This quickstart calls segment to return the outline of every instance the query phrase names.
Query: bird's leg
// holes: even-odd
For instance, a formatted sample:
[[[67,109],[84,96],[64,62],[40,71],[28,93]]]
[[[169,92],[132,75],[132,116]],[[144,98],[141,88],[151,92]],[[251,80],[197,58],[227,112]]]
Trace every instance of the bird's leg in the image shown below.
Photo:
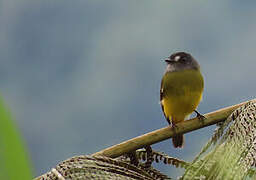
[[[171,122],[170,120],[170,124],[174,132],[175,135],[176,133],[177,128],[178,128],[174,122],[173,117]]]
[[[166,118],[166,119],[168,123],[172,128],[174,131],[174,133],[177,127],[174,123],[173,121],[173,117],[171,121],[169,117]]]
[[[197,118],[202,122],[200,123],[204,123],[204,119],[206,119],[205,116],[204,116],[201,114],[196,110],[193,111],[197,114]]]
[[[176,123],[175,125],[173,117],[171,117],[171,121],[168,117],[169,122],[169,126],[170,124],[173,129],[177,128]]]

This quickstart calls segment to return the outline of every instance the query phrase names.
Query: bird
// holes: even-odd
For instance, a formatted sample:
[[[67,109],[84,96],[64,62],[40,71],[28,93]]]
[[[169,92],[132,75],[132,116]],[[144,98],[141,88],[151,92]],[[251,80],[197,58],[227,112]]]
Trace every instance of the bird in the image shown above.
[[[188,53],[184,52],[175,52],[165,60],[167,64],[165,72],[162,78],[160,90],[160,103],[165,117],[168,123],[174,128],[177,127],[174,125],[185,120],[194,112],[198,115],[200,119],[205,117],[196,110],[202,98],[204,87],[204,79],[200,70],[200,66],[198,62]],[[173,146],[176,148],[182,148],[184,145],[184,134],[177,134],[172,137]]]

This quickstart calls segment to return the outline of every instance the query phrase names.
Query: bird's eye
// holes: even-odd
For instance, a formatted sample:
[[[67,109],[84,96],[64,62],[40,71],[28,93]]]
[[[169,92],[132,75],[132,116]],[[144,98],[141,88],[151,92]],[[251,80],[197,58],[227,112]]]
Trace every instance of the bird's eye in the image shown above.
[[[183,57],[178,60],[181,62],[186,62],[187,61],[187,57]]]

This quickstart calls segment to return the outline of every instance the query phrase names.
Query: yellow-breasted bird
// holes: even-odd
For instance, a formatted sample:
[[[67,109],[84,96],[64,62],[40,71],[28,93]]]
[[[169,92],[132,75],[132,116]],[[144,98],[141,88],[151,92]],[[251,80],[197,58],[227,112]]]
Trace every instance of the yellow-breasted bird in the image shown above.
[[[196,109],[202,98],[204,83],[203,77],[200,71],[200,67],[196,60],[189,54],[184,52],[179,52],[172,54],[169,58],[165,60],[167,64],[166,70],[163,76],[161,84],[160,93],[160,101],[162,108],[164,114],[168,123],[172,125],[173,128],[175,128],[175,124],[179,122],[184,121],[193,111],[197,113],[198,116],[202,116],[196,111]],[[172,138],[173,144],[175,148],[179,148],[183,147],[184,143],[184,138],[183,134],[179,134],[181,135],[176,135]]]

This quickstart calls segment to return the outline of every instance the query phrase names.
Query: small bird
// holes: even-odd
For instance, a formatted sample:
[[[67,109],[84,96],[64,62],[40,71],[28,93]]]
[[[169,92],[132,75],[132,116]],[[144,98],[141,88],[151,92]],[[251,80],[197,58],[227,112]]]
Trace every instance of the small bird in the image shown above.
[[[189,54],[184,52],[178,52],[173,54],[167,59],[165,61],[167,65],[166,69],[161,82],[160,95],[160,101],[162,108],[163,112],[168,123],[174,128],[176,123],[181,122],[188,118],[191,113],[196,112],[197,116],[201,116],[196,109],[200,102],[201,101],[204,87],[204,82],[203,77],[200,71],[200,67],[196,60]],[[183,134],[178,134],[173,137],[172,141],[175,148],[182,148],[184,144],[184,138]]]

